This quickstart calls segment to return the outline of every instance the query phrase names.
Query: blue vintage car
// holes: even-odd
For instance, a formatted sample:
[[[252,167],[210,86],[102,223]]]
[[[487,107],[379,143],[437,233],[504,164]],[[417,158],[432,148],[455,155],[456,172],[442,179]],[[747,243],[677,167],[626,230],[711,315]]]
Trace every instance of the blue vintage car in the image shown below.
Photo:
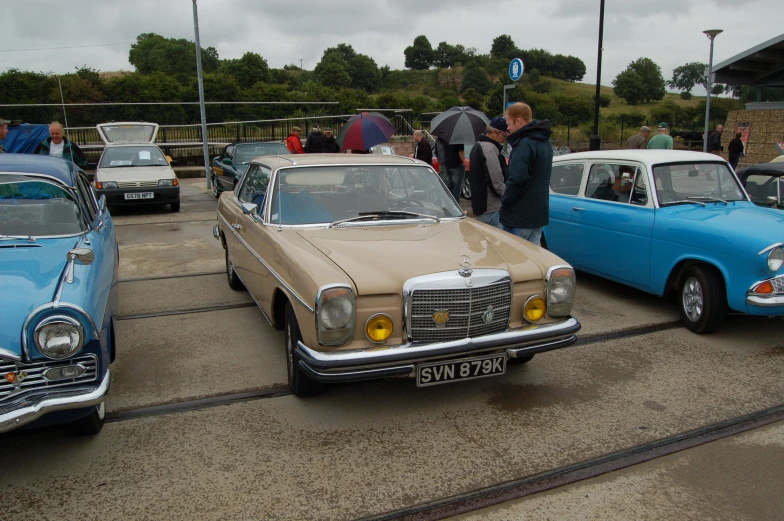
[[[578,269],[661,296],[675,292],[684,325],[696,333],[716,331],[728,310],[762,316],[784,316],[784,215],[779,211],[756,206],[750,200],[729,164],[718,156],[693,152],[665,150],[617,150],[570,154],[554,158],[551,181],[550,222],[544,233],[545,246]]]
[[[111,382],[110,363],[116,358],[113,319],[116,312],[116,285],[119,259],[114,227],[103,197],[97,201],[85,173],[70,162],[47,156],[0,154],[0,310],[0,434],[35,421],[35,425],[70,422],[82,433],[96,433],[103,427],[105,413],[104,401]]]
[[[212,178],[213,194],[217,199],[223,191],[233,191],[242,176],[248,168],[251,160],[259,156],[280,155],[290,155],[285,143],[273,142],[255,142],[251,143],[234,143],[227,146],[222,154],[212,159]]]

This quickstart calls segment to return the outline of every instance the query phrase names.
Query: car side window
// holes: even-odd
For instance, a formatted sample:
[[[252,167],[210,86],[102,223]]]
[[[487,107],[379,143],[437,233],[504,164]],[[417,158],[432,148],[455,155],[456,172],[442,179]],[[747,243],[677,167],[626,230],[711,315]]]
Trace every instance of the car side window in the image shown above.
[[[223,155],[224,158],[231,158],[233,153],[234,147],[233,145],[230,145],[225,148]]]
[[[77,174],[76,178],[77,186],[77,191],[85,208],[89,222],[93,222],[97,214],[97,204],[91,185],[86,179],[83,174]]]
[[[584,169],[584,164],[580,163],[578,164],[561,164],[553,165],[550,186],[551,191],[558,194],[572,196],[577,196],[582,180]]]
[[[267,167],[259,165],[251,165],[244,178],[243,183],[237,196],[240,201],[258,205],[257,213],[261,213],[263,207],[269,181],[271,177],[271,170]]]
[[[636,165],[624,164],[612,164],[596,163],[591,166],[585,191],[585,196],[589,198],[628,204],[632,202],[632,188],[636,179],[637,172],[641,171]],[[644,189],[644,176],[640,175],[641,183]],[[639,199],[633,204],[641,204]],[[647,202],[647,195],[642,198]]]

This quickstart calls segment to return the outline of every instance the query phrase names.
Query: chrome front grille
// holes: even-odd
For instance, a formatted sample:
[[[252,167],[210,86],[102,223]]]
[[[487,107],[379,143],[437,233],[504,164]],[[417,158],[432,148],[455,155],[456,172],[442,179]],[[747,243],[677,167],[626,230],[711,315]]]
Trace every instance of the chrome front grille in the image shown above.
[[[774,293],[784,293],[784,276],[779,276],[769,280],[770,281],[774,289]]]
[[[502,332],[508,328],[511,306],[511,283],[507,280],[479,287],[448,289],[416,289],[412,291],[410,301],[410,319],[409,334],[412,342],[427,343],[448,341],[480,336]],[[443,326],[438,326],[433,318],[436,314],[445,311],[450,316]],[[491,313],[493,318],[487,321]]]
[[[98,363],[96,355],[87,355],[60,361],[49,360],[29,363],[17,363],[0,359],[0,402],[10,398],[14,398],[37,391],[80,385],[97,379]],[[84,374],[77,378],[66,380],[50,382],[43,375],[46,370],[55,367],[67,366],[79,364],[85,369]],[[16,377],[17,382],[12,382],[5,376],[10,373],[18,374],[26,373],[23,379]]]
[[[117,182],[118,188],[139,188],[158,187],[158,181],[139,181],[137,182]]]

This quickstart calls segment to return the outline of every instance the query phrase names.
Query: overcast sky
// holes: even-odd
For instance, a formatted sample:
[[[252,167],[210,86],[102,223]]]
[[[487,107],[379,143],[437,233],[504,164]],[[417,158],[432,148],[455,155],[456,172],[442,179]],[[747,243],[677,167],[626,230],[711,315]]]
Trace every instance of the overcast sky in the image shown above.
[[[221,58],[237,58],[249,50],[261,54],[273,68],[293,63],[312,70],[325,48],[344,42],[352,45],[356,51],[371,56],[380,67],[404,68],[404,50],[417,35],[425,34],[434,47],[441,41],[472,47],[487,54],[496,35],[509,34],[520,49],[536,48],[582,58],[588,70],[584,82],[595,83],[600,0],[509,0],[498,2],[471,0],[198,0],[202,47],[215,46]],[[136,36],[147,31],[174,38],[194,38],[191,0],[66,0],[25,0],[3,10],[4,39],[0,47],[0,72],[11,68],[64,74],[83,64],[101,71],[134,70],[128,62],[128,51]],[[782,33],[780,0],[606,0],[604,46],[601,84],[608,85],[632,60],[647,56],[660,65],[665,79],[670,80],[673,68],[690,61],[708,62],[709,42],[702,30],[718,28],[725,31],[716,39],[714,63],[720,62]]]

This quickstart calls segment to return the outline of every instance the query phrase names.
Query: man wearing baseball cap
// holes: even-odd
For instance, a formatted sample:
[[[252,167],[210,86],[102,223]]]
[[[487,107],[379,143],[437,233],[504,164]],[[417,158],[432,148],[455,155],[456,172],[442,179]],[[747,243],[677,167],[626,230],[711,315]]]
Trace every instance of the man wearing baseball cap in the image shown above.
[[[286,145],[288,149],[291,154],[304,154],[304,149],[303,149],[300,137],[301,128],[297,126],[293,126],[289,135],[286,140]]]
[[[497,117],[492,119],[486,129],[485,134],[479,136],[476,144],[472,149],[470,155],[470,164],[469,179],[472,195],[471,204],[474,215],[478,220],[495,227],[503,229],[500,222],[499,211],[501,207],[501,197],[504,193],[507,176],[507,166],[505,157],[501,153],[502,146],[506,139],[507,133],[507,124],[504,118]]]
[[[666,149],[670,150],[673,149],[673,140],[669,133],[669,126],[665,121],[658,124],[657,135],[650,139],[647,146],[648,149]]]
[[[8,122],[0,117],[0,141],[5,140],[7,136],[8,132]],[[0,146],[0,153],[6,153],[6,151],[1,143]]]

